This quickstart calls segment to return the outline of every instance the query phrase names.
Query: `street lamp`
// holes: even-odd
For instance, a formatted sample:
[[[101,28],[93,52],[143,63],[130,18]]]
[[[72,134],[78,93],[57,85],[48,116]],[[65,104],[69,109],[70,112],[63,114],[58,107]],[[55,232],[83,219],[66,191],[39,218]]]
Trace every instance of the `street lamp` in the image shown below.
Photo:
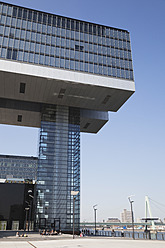
[[[26,227],[27,219],[27,215],[29,208],[30,207],[26,207],[25,210],[25,218],[24,231],[26,231]]]
[[[73,196],[73,240],[74,238],[74,222],[75,220],[74,221],[75,217],[74,214],[75,216],[75,199],[79,192],[80,191],[71,191],[71,195]]]
[[[132,221],[132,225],[133,233],[132,238],[135,239],[134,234],[134,219],[133,210],[133,206],[132,206],[134,201],[132,200],[131,199],[132,196],[129,196],[128,199],[130,203],[131,207],[131,211]]]
[[[96,235],[96,215],[97,207],[96,209],[97,204],[93,206],[94,212],[95,225],[95,237]]]
[[[33,193],[32,190],[28,190],[28,194],[30,203],[29,215],[28,222],[28,231],[29,233],[30,225],[30,221],[32,213],[32,204],[34,196],[31,194]]]

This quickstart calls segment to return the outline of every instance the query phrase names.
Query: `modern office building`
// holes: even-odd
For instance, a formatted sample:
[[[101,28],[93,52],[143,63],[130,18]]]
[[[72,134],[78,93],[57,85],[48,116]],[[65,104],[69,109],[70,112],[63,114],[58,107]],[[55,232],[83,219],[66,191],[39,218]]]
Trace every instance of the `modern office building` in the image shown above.
[[[17,156],[1,155],[0,156],[0,179],[10,179],[14,178],[16,179],[37,180],[37,174],[38,162],[38,158],[34,157]]]
[[[71,231],[73,226],[73,197],[70,191],[79,191],[75,201],[75,229],[79,231],[80,213],[80,132],[97,133],[108,120],[108,111],[116,112],[135,91],[132,63],[130,39],[128,31],[60,16],[0,2],[0,109],[0,123],[40,128],[39,157],[37,176],[37,195],[35,216],[36,220],[36,228],[40,227],[42,223],[49,227],[59,221],[62,231]]]

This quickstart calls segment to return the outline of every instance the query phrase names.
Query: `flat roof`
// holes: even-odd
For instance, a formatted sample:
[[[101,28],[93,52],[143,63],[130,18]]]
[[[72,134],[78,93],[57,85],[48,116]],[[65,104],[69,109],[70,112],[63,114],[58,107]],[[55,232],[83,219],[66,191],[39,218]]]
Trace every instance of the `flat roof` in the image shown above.
[[[38,160],[38,157],[28,156],[13,155],[6,155],[0,154],[0,160],[2,158],[17,159],[25,159],[28,160],[26,159],[31,160]]]
[[[91,24],[96,25],[103,26],[101,27],[111,28],[117,30],[124,31],[128,33],[129,33],[129,31],[125,29],[122,29],[118,28],[105,25],[97,23],[86,21],[78,19],[72,18],[67,16],[63,16],[56,14],[48,12],[42,11],[37,9],[27,8],[29,7],[24,7],[22,6],[9,3],[0,1],[0,5],[1,3],[4,4],[11,6],[18,7],[29,10],[33,11],[37,11],[38,12],[52,15],[57,16],[62,18],[63,17],[77,21],[78,21]]]

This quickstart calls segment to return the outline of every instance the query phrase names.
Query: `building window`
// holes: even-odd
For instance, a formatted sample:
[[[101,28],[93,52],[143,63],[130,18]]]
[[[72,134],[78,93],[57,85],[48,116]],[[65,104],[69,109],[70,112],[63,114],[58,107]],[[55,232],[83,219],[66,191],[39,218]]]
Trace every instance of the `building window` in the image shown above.
[[[83,46],[75,45],[75,50],[78,51],[83,51],[84,47]]]
[[[25,93],[25,89],[26,85],[25,83],[20,83],[20,93]]]
[[[22,115],[18,115],[17,120],[18,122],[22,122]]]
[[[27,17],[27,10],[25,8],[23,11],[23,19],[26,19]]]
[[[13,17],[16,17],[17,15],[17,8],[15,7],[13,7]]]
[[[7,59],[11,59],[12,54],[12,50],[13,49],[9,48],[7,50]]]
[[[17,50],[15,49],[13,49],[13,52],[11,48],[8,48],[7,51],[7,59],[11,59],[16,60],[17,58]]]

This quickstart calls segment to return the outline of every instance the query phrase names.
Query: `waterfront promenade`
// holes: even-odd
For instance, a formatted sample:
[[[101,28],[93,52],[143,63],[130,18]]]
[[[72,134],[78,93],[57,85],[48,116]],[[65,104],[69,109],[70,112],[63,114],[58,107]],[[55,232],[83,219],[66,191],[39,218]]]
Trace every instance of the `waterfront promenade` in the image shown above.
[[[62,235],[62,236],[52,240],[48,239],[42,239],[42,237],[39,241],[38,238],[33,237],[20,239],[21,238],[4,238],[6,239],[1,238],[0,241],[0,248],[46,248],[80,248],[78,247],[85,248],[111,248],[109,247],[116,248],[164,248],[165,246],[165,242],[163,241],[151,240],[131,240],[119,238],[101,237],[88,237],[80,238],[76,237],[73,241],[72,236],[68,236]]]

